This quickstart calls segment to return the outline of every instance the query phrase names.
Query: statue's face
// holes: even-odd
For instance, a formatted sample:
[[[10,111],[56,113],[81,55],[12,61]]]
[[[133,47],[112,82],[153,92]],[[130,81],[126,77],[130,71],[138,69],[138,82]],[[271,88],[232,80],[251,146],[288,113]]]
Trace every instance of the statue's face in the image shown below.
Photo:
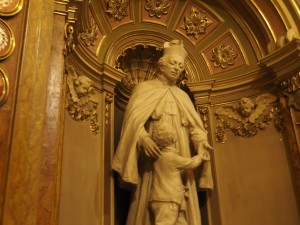
[[[88,91],[91,86],[92,85],[88,82],[90,81],[85,79],[80,79],[80,84],[75,88],[76,92],[79,97],[85,96],[88,92]]]
[[[176,82],[180,75],[184,69],[184,60],[181,56],[175,55],[170,55],[163,66],[162,70],[164,78],[169,82],[172,83]]]

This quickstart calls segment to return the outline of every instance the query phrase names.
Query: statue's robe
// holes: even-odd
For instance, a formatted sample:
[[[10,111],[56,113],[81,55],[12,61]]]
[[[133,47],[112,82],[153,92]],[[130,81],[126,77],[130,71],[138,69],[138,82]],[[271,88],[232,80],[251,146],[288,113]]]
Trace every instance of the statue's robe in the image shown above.
[[[127,220],[127,225],[153,225],[149,209],[148,200],[151,189],[152,173],[151,168],[153,160],[145,155],[139,142],[145,133],[145,128],[151,136],[151,122],[166,122],[172,125],[177,133],[177,141],[175,147],[179,150],[179,154],[184,157],[190,157],[195,154],[199,143],[203,141],[207,141],[207,133],[203,126],[202,122],[193,105],[188,95],[175,85],[170,85],[158,79],[150,81],[146,81],[139,84],[134,88],[126,109],[120,139],[113,161],[113,169],[118,172],[124,182],[129,183],[133,185],[133,193]],[[213,186],[209,160],[193,171],[188,171],[183,174],[183,181],[188,189],[187,193],[186,212],[187,220],[189,225],[201,225],[200,211],[197,194],[197,188],[211,189]]]

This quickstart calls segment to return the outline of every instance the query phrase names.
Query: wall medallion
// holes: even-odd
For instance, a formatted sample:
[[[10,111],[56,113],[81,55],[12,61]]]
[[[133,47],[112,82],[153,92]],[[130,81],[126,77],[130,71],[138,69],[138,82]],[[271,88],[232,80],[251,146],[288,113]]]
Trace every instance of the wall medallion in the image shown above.
[[[17,14],[22,9],[23,5],[23,0],[0,0],[0,16],[11,16]]]
[[[0,60],[2,60],[10,56],[14,49],[15,45],[15,41],[14,36],[11,29],[10,28],[6,23],[6,22],[0,19]]]
[[[225,132],[230,131],[236,136],[247,137],[251,137],[255,136],[258,132],[266,129],[267,125],[273,122],[276,128],[281,132],[284,128],[283,119],[279,110],[276,105],[277,97],[273,95],[269,94],[265,94],[258,96],[253,102],[249,97],[244,97],[239,100],[238,106],[231,105],[218,108],[215,113],[218,122],[216,132],[216,141],[224,143],[226,140]]]
[[[3,70],[0,67],[0,106],[4,104],[8,96],[9,88],[8,78],[7,77]]]

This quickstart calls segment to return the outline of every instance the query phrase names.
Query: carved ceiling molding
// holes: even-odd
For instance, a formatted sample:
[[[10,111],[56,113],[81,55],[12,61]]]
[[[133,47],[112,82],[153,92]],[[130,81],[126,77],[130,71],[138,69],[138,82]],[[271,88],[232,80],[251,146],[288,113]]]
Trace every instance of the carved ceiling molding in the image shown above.
[[[241,98],[239,101],[238,106],[233,105],[225,106],[217,108],[215,113],[217,121],[217,128],[215,133],[217,141],[223,143],[227,140],[225,133],[231,131],[235,136],[246,137],[252,137],[258,134],[259,131],[265,130],[267,126],[273,122],[278,131],[284,130],[284,125],[283,118],[279,109],[277,106],[277,97],[273,95],[269,94],[264,94],[259,96],[253,101],[247,97]]]
[[[229,68],[227,67],[235,64],[235,59],[238,55],[239,54],[235,52],[234,47],[230,45],[226,46],[223,45],[225,44],[221,44],[218,48],[213,48],[212,51],[212,55],[210,59],[210,60],[214,62],[214,66],[216,67],[220,67],[223,69]]]
[[[205,14],[207,13],[203,11],[201,12],[196,9],[197,8],[192,7],[190,12],[188,15],[184,16],[184,25],[181,26],[181,28],[185,29],[187,35],[193,35],[195,39],[198,39],[199,35],[202,35],[206,33],[206,29],[211,23],[212,25],[212,20],[210,20]]]
[[[167,11],[170,5],[170,0],[146,0],[145,8],[148,12],[150,17],[152,17],[156,16],[157,18],[161,18],[163,14],[164,15],[165,15],[169,12]]]
[[[90,121],[90,129],[92,133],[96,135],[99,131],[99,126],[97,109],[98,105],[98,100],[93,87],[92,88],[93,83],[92,80],[85,76],[82,75],[78,76],[73,66],[69,65],[66,69],[67,84],[66,109],[68,110],[69,114],[73,120],[81,122],[85,122]]]
[[[107,6],[106,12],[110,17],[115,19],[119,21],[120,21],[129,14],[127,12],[129,6],[128,1],[129,0],[106,0],[106,8]]]

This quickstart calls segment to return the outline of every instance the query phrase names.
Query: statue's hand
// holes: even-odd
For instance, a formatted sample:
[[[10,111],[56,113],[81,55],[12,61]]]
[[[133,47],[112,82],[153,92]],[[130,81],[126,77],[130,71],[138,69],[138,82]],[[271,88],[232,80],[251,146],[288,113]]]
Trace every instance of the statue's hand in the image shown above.
[[[144,151],[147,156],[155,158],[159,158],[161,154],[161,151],[154,141],[152,139],[150,136],[148,136],[144,138],[142,144]]]
[[[198,155],[201,155],[202,159],[205,160],[205,161],[210,160],[210,154],[208,150],[213,150],[213,147],[209,145],[209,143],[205,141],[206,142],[201,142],[198,147]]]

